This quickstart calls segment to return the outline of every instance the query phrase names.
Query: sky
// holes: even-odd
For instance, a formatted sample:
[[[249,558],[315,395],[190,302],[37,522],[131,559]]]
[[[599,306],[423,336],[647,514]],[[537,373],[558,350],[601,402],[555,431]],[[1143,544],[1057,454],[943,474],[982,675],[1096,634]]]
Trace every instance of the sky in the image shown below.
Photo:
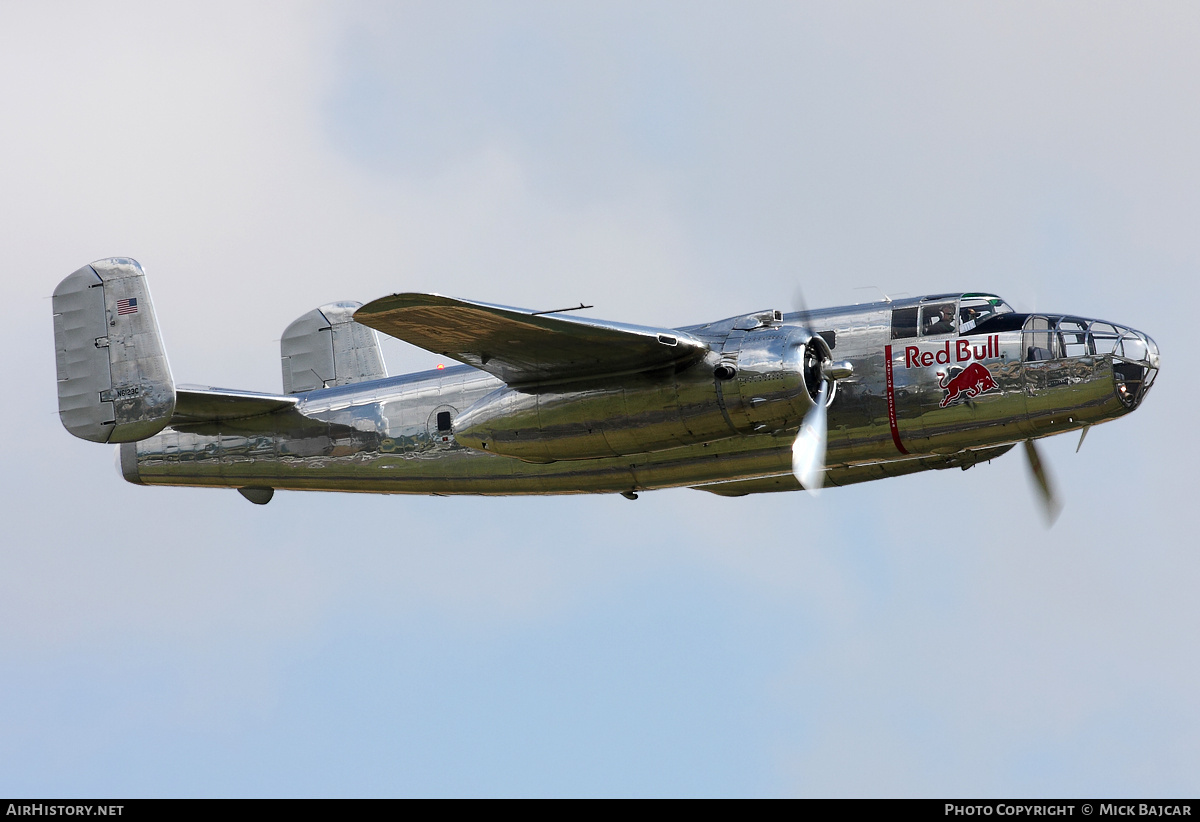
[[[1184,375],[1200,270],[1200,9],[1191,3],[663,3],[7,3],[0,5],[0,276],[10,308],[2,328],[10,422],[0,489],[0,796],[1195,796],[1200,788],[1200,567],[1193,524],[1196,385]],[[1137,413],[1094,429],[1078,452],[1071,434],[1042,441],[1066,508],[1053,530],[1043,529],[1019,452],[981,466],[824,491],[725,499],[683,488],[623,497],[437,498],[280,492],[263,508],[226,489],[137,488],[118,477],[111,448],[73,439],[57,421],[50,295],[59,279],[93,260],[123,254],[145,265],[176,381],[278,392],[278,337],[291,320],[326,302],[417,290],[540,309],[585,302],[604,320],[681,327],[766,308],[842,305],[889,296],[989,290],[1019,307],[1105,318],[1149,332],[1163,351],[1163,373]],[[434,356],[392,340],[384,348],[392,374],[433,367]]]

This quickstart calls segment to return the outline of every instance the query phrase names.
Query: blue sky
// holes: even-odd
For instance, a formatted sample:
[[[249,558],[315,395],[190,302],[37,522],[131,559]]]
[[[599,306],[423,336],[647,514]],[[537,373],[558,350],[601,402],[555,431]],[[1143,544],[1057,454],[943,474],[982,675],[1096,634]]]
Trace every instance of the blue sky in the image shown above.
[[[60,796],[631,795],[1195,795],[1200,764],[1199,562],[1191,519],[1197,390],[1185,377],[1200,250],[1198,12],[1187,4],[753,4],[286,4],[162,7],[151,4],[6,6],[0,12],[0,214],[5,230],[9,407],[18,414],[4,454],[0,564],[0,794]],[[1146,330],[1162,347],[1165,371],[1141,410],[1092,432],[1078,455],[1073,436],[1044,442],[1067,507],[1053,531],[1042,530],[1020,458],[804,496],[784,494],[729,500],[686,490],[597,498],[446,499],[286,493],[257,508],[230,491],[134,488],[117,477],[110,449],[71,439],[56,420],[49,296],[58,280],[90,259],[129,254],[145,264],[177,380],[278,391],[278,336],[291,320],[322,303],[418,289],[531,308],[586,302],[604,319],[673,327],[765,308],[847,304],[887,294],[993,290],[1020,306],[1103,317]],[[393,373],[435,365],[428,353],[388,343]]]

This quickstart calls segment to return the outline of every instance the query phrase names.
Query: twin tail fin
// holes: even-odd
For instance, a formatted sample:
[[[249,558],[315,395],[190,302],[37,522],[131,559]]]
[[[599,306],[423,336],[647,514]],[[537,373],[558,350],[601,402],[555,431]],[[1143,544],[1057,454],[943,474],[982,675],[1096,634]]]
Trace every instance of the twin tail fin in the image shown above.
[[[168,424],[176,406],[176,391],[151,301],[144,271],[137,261],[120,257],[100,260],[79,269],[60,282],[52,295],[60,419],[71,434],[89,441],[119,443],[136,441],[155,435]]]

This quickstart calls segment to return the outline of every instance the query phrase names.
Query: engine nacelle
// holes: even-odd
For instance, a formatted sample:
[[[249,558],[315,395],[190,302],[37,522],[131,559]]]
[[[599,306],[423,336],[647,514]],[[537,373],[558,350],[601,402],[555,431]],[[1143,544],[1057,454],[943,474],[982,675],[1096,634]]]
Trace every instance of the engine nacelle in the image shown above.
[[[537,463],[639,454],[728,437],[734,434],[717,409],[716,392],[710,370],[700,363],[678,374],[646,374],[612,380],[521,389],[501,388],[476,403],[454,420],[455,441],[468,447]]]
[[[679,372],[649,372],[631,377],[517,389],[503,387],[466,410],[454,422],[454,439],[467,447],[538,463],[631,455],[720,440],[748,433],[765,432],[798,427],[820,386],[822,363],[830,359],[826,342],[800,328],[774,327],[730,337],[722,351]]]

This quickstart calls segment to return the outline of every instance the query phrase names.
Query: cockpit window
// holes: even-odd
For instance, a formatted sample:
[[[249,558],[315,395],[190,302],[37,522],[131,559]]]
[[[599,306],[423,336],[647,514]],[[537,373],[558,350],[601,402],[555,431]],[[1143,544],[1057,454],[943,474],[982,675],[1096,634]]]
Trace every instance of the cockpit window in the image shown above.
[[[1007,313],[1012,313],[1013,309],[1002,300],[992,295],[974,294],[968,294],[963,297],[959,309],[959,327],[960,333],[968,333],[980,323],[997,315]]]
[[[1001,299],[993,295],[980,293],[964,294],[961,301],[943,298],[928,302],[919,307],[895,308],[892,312],[892,339],[898,339],[955,333],[986,333],[974,330],[979,324],[1003,314],[1013,314],[1013,309]],[[1012,330],[1022,327],[1019,320]]]
[[[956,307],[955,301],[945,303],[933,303],[922,306],[921,336],[952,333],[956,331],[955,315]]]
[[[901,339],[915,337],[917,333],[917,323],[918,307],[900,308],[892,310],[892,339]]]

